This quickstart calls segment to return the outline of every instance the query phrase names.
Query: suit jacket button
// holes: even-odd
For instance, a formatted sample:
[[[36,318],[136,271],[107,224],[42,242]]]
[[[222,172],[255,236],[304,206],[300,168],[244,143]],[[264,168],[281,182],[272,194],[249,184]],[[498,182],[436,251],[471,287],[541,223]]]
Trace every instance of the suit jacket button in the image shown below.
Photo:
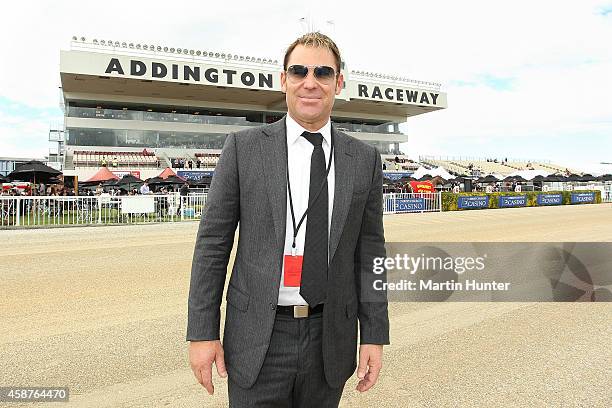
[[[276,309],[276,305],[272,303],[270,303],[270,306],[272,310],[275,310]]]

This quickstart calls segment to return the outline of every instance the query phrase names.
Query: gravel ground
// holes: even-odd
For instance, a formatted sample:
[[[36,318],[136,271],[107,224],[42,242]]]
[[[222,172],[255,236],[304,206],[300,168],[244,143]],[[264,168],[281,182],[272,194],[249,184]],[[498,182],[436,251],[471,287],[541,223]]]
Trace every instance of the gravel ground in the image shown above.
[[[186,306],[191,259],[197,223],[0,231],[3,244],[0,248],[0,386],[70,386],[72,407],[227,407],[226,381],[215,376],[216,392],[212,398],[197,384],[188,366],[185,340]],[[612,306],[608,303],[392,303],[390,309],[392,345],[386,347],[381,381],[364,395],[355,392],[356,378],[348,380],[341,407],[612,407]],[[612,241],[612,204],[385,216],[385,228],[387,241]],[[54,407],[58,404],[35,404]]]

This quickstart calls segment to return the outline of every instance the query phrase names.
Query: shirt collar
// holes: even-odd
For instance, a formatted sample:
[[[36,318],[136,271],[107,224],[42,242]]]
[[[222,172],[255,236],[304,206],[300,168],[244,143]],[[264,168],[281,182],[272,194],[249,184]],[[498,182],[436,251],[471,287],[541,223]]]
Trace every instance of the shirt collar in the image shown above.
[[[288,146],[294,144],[301,136],[304,131],[309,131],[305,129],[299,124],[288,114],[286,116],[286,126]],[[313,133],[321,133],[325,142],[331,147],[331,123],[329,118],[325,125],[320,129]]]

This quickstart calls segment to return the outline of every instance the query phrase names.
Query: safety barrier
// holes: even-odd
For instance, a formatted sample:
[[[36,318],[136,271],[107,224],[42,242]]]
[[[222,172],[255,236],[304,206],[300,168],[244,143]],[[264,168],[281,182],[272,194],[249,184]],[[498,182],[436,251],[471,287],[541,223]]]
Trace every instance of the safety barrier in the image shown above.
[[[190,194],[185,197],[176,193],[165,195],[107,196],[0,196],[0,227],[8,227],[17,226],[21,227],[42,226],[116,224],[172,222],[199,219],[205,206],[207,193]],[[383,214],[435,212],[441,211],[441,193],[392,193],[383,195]]]
[[[391,193],[383,195],[383,213],[386,214],[424,212],[437,212],[441,211],[441,193]]]
[[[170,222],[199,219],[206,201],[206,194],[191,194],[185,197],[176,193],[165,195],[112,196],[108,195],[94,196],[0,196],[0,227],[18,226],[22,227],[39,226],[115,224]]]

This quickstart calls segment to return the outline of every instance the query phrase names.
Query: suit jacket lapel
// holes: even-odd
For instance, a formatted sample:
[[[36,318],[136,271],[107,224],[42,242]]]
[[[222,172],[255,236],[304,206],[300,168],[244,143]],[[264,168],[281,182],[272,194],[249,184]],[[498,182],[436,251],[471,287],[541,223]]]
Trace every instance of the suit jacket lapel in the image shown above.
[[[287,201],[286,195],[287,181],[286,177],[287,171],[287,153],[286,132],[285,117],[283,119],[263,128],[264,137],[261,138],[260,145],[261,150],[260,155],[260,159],[264,169],[265,182],[267,189],[272,212],[272,216],[277,240],[278,248],[283,249],[285,240]]]
[[[283,119],[263,128],[264,137],[261,138],[260,145],[261,150],[260,155],[264,170],[265,182],[269,196],[278,248],[283,249],[285,240],[287,203],[286,189],[287,159],[286,128],[285,117]],[[334,201],[331,224],[329,244],[329,257],[330,263],[338,246],[342,231],[344,227],[352,199],[354,175],[353,161],[353,153],[350,139],[335,130],[332,124],[332,130],[334,137],[334,160],[335,182]]]
[[[336,131],[332,124],[332,132],[334,136],[334,160],[335,182],[334,201],[330,233],[329,246],[329,256],[330,264],[338,245],[346,220],[352,198],[354,176],[352,141],[344,135]]]

